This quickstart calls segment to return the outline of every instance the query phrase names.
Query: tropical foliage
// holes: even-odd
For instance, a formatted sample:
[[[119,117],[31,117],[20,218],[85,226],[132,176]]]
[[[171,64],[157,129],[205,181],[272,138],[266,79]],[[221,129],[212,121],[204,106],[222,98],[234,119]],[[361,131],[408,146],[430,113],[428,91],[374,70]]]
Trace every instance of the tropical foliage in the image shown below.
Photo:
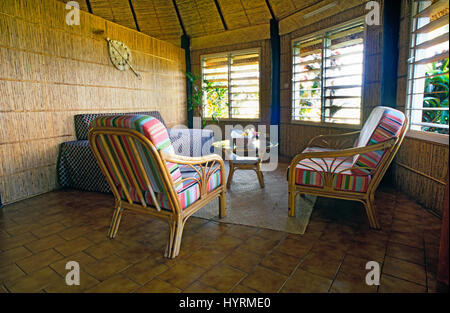
[[[224,86],[221,86],[207,80],[203,80],[191,73],[186,73],[187,78],[193,84],[193,90],[192,94],[188,99],[188,109],[197,112],[202,119],[203,126],[207,125],[205,117],[211,118],[214,123],[217,123],[220,119],[228,116],[229,105],[228,100],[228,88]]]
[[[423,105],[424,109],[422,118],[422,122],[438,124],[449,125],[449,112],[448,110],[449,104],[449,58],[438,62],[433,62],[426,72],[425,86],[424,101]],[[428,127],[423,127],[423,131],[428,131],[448,134],[448,129],[433,127]],[[445,110],[426,110],[426,108],[448,108]]]

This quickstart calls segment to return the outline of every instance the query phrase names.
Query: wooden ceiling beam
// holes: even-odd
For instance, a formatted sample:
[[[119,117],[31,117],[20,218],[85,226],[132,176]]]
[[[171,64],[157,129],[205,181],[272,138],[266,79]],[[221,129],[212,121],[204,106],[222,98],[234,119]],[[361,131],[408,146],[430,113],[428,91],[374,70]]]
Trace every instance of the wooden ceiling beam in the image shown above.
[[[88,9],[88,11],[90,14],[94,14],[93,13],[91,5],[90,0],[86,0],[86,4]]]
[[[132,0],[128,0],[130,8],[133,18],[134,19],[137,31],[141,31],[139,26],[135,10],[134,11],[134,7],[132,3]]]
[[[183,35],[187,36],[186,30],[184,26],[180,12],[178,6],[176,2],[176,0],[172,0],[173,5],[175,9],[178,20],[183,33]]]
[[[271,4],[269,0],[265,0],[265,1],[270,13],[273,20],[277,21],[277,18]]]
[[[225,20],[219,3],[218,4],[218,0],[214,0],[214,2],[215,4],[220,17],[224,28],[226,30],[228,30],[228,27]]]

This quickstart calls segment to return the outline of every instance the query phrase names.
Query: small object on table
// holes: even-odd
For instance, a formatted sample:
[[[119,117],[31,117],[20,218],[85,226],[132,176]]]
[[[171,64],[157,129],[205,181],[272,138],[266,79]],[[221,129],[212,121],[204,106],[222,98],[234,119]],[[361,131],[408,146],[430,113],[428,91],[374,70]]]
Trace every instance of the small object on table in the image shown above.
[[[229,167],[229,173],[227,181],[227,187],[230,189],[234,173],[237,169],[244,170],[252,170],[256,172],[261,189],[265,187],[263,174],[261,170],[261,156],[258,156],[258,151],[262,149],[262,153],[266,152],[265,149],[277,146],[267,141],[265,148],[261,149],[261,143],[259,139],[256,139],[255,133],[259,136],[259,134],[255,132],[245,136],[239,136],[239,131],[233,130],[231,133],[232,140],[224,140],[213,143],[214,147],[222,149],[228,157]],[[256,152],[254,156],[245,156],[249,151]],[[239,154],[244,153],[244,157]]]

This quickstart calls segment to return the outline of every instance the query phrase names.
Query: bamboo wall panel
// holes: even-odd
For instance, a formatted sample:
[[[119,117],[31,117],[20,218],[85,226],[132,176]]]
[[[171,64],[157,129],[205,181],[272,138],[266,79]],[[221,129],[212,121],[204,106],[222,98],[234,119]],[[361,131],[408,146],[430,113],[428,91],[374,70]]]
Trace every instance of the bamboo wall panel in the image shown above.
[[[159,110],[170,126],[186,122],[186,104],[184,69],[184,50],[170,44],[81,11],[81,26],[68,26],[65,22],[65,3],[51,0],[1,0],[0,5],[0,126],[0,191],[4,204],[56,189],[56,165],[60,143],[75,139],[73,118],[74,114],[102,112],[121,112]],[[131,71],[123,72],[116,70],[110,62],[107,49],[106,37],[123,41],[132,51],[134,68],[142,75],[142,80],[137,79]]]
[[[441,215],[443,210],[445,185],[434,180],[445,181],[445,176],[448,172],[449,146],[428,141],[407,137],[399,151],[395,160],[392,173],[395,184],[398,188],[417,200],[421,204],[438,214]],[[410,40],[411,2],[404,0],[402,2],[402,12],[400,28],[398,77],[397,104],[399,109],[404,110],[407,104],[407,82],[409,50]]]

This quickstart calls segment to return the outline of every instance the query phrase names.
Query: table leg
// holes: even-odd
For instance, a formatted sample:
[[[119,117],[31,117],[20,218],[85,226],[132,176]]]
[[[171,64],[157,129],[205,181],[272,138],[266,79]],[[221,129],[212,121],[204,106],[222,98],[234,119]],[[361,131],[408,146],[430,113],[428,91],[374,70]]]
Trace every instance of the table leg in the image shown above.
[[[234,173],[235,170],[234,165],[232,161],[229,161],[229,175],[227,181],[227,188],[230,188]]]
[[[256,166],[256,171],[261,188],[264,188],[265,187],[263,174],[260,168],[260,165],[261,161],[259,161]]]

